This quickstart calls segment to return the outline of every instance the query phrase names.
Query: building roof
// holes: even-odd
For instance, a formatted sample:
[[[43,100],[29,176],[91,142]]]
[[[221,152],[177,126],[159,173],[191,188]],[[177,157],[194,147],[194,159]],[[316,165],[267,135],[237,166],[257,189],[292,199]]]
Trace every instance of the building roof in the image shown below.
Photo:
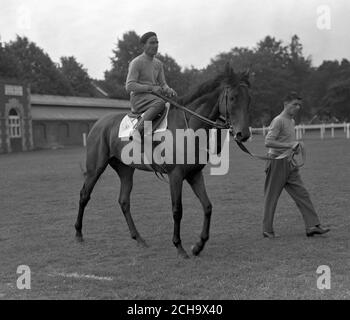
[[[41,95],[32,94],[31,97],[31,112],[33,120],[89,120],[95,121],[107,114],[114,113],[127,113],[130,109],[129,101],[125,100],[95,98],[75,97],[63,96]]]
[[[104,108],[130,109],[129,101],[127,100],[112,99],[96,98],[76,97],[66,96],[42,95],[32,94],[31,97],[31,103],[32,107],[35,106],[62,106],[62,107],[66,106],[73,107],[73,106],[87,108],[93,107]]]
[[[42,120],[40,121],[47,120],[66,120],[64,121],[71,120],[88,120],[95,121],[104,116],[108,114],[118,113],[123,113],[119,108],[114,110],[110,108],[76,108],[58,107],[54,106],[49,108],[47,107],[35,106],[37,107],[32,108],[32,120]],[[126,112],[127,110],[123,111]]]

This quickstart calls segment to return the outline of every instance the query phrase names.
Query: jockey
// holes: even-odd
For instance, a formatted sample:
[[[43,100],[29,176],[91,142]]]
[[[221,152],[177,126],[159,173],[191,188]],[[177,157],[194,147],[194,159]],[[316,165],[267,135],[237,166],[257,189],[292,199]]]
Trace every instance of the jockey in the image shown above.
[[[136,129],[140,134],[142,136],[144,129],[144,121],[152,121],[157,115],[165,110],[165,101],[152,94],[154,92],[171,97],[176,96],[176,92],[167,85],[164,74],[163,65],[161,61],[155,57],[158,51],[158,41],[156,33],[152,32],[147,32],[141,37],[140,41],[143,46],[143,53],[130,62],[125,88],[130,95],[131,109],[133,113],[138,114],[145,113],[137,125]]]

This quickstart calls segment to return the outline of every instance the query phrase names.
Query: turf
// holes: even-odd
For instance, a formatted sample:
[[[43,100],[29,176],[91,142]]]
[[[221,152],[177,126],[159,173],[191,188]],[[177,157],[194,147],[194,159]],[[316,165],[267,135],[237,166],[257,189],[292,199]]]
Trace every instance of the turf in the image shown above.
[[[79,147],[63,149],[0,155],[0,299],[350,299],[350,253],[349,249],[350,141],[342,138],[320,140],[316,134],[304,137],[308,154],[307,163],[302,169],[302,175],[322,222],[333,230],[326,236],[306,238],[302,218],[295,205],[285,192],[281,196],[275,218],[275,229],[282,237],[273,240],[263,239],[261,233],[264,174],[264,163],[250,158],[231,144],[229,173],[224,176],[210,176],[206,167],[205,174],[208,193],[213,203],[211,236],[201,256],[181,261],[171,243],[173,226],[168,184],[158,181],[154,174],[137,171],[132,196],[132,213],[137,227],[151,248],[141,249],[130,237],[124,217],[118,205],[119,181],[113,170],[108,168],[96,186],[84,218],[84,243],[77,243],[74,238],[74,225],[83,178],[79,164],[84,162],[85,150]],[[198,240],[203,218],[201,207],[188,185],[184,186],[182,240],[186,251]],[[17,267],[23,264],[31,268],[31,290],[17,290]],[[317,289],[317,267],[325,264],[331,268],[331,290]],[[262,137],[256,136],[246,145],[255,152],[264,153]]]

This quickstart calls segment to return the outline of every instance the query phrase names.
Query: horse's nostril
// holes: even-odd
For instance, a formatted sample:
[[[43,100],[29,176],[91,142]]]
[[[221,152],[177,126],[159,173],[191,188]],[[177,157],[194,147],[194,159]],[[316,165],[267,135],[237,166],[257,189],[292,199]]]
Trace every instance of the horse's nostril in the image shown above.
[[[236,135],[236,139],[241,142],[246,142],[250,137],[250,133],[246,134],[241,133],[243,132],[238,132]]]
[[[241,132],[237,132],[235,136],[235,139],[240,142],[241,140],[242,142],[242,133]]]

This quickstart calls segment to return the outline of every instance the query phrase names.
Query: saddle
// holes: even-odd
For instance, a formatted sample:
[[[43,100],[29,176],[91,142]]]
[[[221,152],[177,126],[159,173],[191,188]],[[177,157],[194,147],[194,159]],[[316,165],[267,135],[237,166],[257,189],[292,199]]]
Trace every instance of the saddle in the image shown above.
[[[153,134],[155,130],[159,127],[162,121],[163,121],[167,114],[167,110],[165,109],[164,111],[156,115],[156,116],[152,121],[152,134]],[[141,120],[142,119],[142,115],[130,112],[128,115],[131,119],[136,119],[137,121],[134,126],[134,128],[136,128]]]
[[[122,119],[119,129],[118,137],[121,138],[129,137],[137,126],[139,122],[142,118],[143,114],[137,114],[130,112]],[[158,114],[152,122],[152,133],[163,132],[167,129],[167,116],[169,111],[170,105],[169,103],[166,103],[166,107],[164,111],[163,112]]]
[[[134,131],[142,117],[142,114],[136,114],[131,112],[124,117],[121,122],[119,129],[118,138],[126,138],[130,139],[130,136]],[[163,112],[158,114],[152,122],[152,135],[158,133],[166,131],[167,127],[167,118],[170,106],[170,104],[166,102],[166,108]],[[158,173],[161,175],[167,172],[163,165],[159,165],[155,163],[150,164],[144,164],[149,170],[155,172],[158,178]],[[143,147],[143,143],[141,143],[141,152],[144,158],[145,157]],[[143,137],[140,138],[143,140]]]

